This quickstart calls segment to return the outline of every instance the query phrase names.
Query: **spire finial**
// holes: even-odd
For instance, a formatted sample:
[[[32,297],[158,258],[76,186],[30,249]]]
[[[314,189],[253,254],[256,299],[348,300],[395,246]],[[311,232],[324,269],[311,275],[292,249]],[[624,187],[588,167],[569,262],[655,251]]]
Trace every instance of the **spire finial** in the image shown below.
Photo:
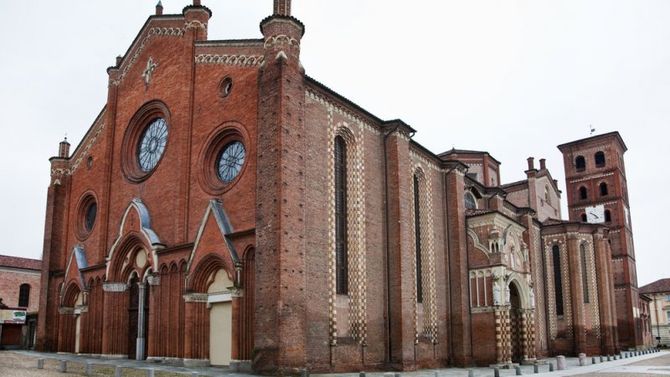
[[[291,16],[291,0],[274,0],[274,10],[273,15],[286,16]]]
[[[59,143],[59,151],[58,156],[61,158],[68,158],[69,154],[70,143],[67,140],[67,133],[65,133],[64,140]]]
[[[161,0],[159,0],[157,4],[156,5],[156,10],[155,14],[158,15],[162,15],[163,13],[163,6]]]

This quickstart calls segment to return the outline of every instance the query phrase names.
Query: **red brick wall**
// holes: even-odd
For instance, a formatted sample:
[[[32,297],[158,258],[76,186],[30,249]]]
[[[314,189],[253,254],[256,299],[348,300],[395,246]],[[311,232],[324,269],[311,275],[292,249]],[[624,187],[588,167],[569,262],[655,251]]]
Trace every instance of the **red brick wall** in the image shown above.
[[[30,284],[30,290],[29,303],[28,312],[37,312],[39,305],[40,283],[40,272],[31,270],[22,270],[4,267],[0,267],[0,298],[2,298],[4,304],[10,307],[19,307],[19,290],[21,284]]]

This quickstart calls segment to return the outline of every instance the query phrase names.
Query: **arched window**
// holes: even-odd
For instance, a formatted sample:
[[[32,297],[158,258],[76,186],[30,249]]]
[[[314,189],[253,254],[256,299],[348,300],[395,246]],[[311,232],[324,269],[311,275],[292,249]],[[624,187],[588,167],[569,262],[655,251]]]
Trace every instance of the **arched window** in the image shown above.
[[[611,216],[611,211],[609,210],[605,210],[604,217],[605,215],[605,222],[609,222],[608,223],[612,221]]]
[[[579,189],[579,196],[580,200],[584,200],[588,199],[588,191],[586,187],[585,186],[581,186]]]
[[[582,213],[581,216],[581,221],[583,222],[587,222],[587,215],[584,213]]]
[[[564,313],[563,300],[562,281],[560,261],[560,250],[558,245],[554,245],[552,248],[553,272],[554,274],[554,289],[556,305],[556,314],[561,317]]]
[[[421,237],[420,216],[421,216],[420,209],[420,204],[419,181],[418,177],[415,174],[413,178],[414,188],[414,204],[415,238],[416,277],[416,284],[417,302],[423,302],[422,269]]]
[[[471,192],[465,192],[464,196],[465,208],[468,209],[477,209],[477,204],[476,200],[474,196]]]
[[[576,171],[579,172],[584,171],[586,167],[586,161],[584,157],[580,155],[576,157],[575,162]]]
[[[600,194],[602,196],[607,196],[608,194],[608,187],[606,183],[605,182],[601,182],[599,186]]]
[[[340,135],[335,138],[334,158],[335,194],[335,227],[336,249],[336,294],[348,294],[348,238],[347,233],[348,229],[347,218],[347,166],[346,145],[344,140]]]
[[[21,284],[20,286],[19,295],[18,306],[21,307],[27,307],[29,306],[30,296],[30,285],[28,284]]]
[[[596,167],[601,168],[599,167],[604,167],[606,164],[605,156],[604,152],[600,151],[599,151],[594,155],[595,163]]]
[[[552,204],[550,192],[549,186],[546,185],[545,188],[544,192],[545,202],[550,205]]]
[[[589,303],[590,301],[589,297],[587,267],[587,262],[586,249],[585,244],[581,244],[580,247],[581,264],[582,280],[584,300],[584,303]]]

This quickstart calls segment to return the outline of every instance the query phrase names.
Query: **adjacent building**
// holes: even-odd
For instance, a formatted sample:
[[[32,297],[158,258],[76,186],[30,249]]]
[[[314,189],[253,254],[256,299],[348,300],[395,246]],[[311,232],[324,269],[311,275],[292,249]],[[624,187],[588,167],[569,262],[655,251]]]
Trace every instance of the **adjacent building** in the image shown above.
[[[666,347],[670,346],[670,278],[666,278],[655,281],[640,288],[640,293],[649,298],[649,314],[652,338],[655,345]]]
[[[0,255],[0,349],[31,349],[35,342],[37,316],[39,303],[40,279],[42,265],[40,260]]]
[[[529,159],[526,179],[505,185],[500,180],[500,163],[487,152],[453,149],[437,155],[413,140],[414,128],[400,120],[382,120],[306,74],[299,57],[305,26],[291,15],[291,0],[275,0],[273,14],[261,22],[261,39],[212,40],[207,37],[211,11],[196,0],[177,15],[164,15],[160,2],[124,55],[109,70],[108,101],[73,154],[65,140],[52,160],[48,194],[38,345],[41,350],[187,363],[252,367],[256,372],[351,371],[390,368],[407,370],[452,365],[532,363],[539,357],[560,354],[611,354],[623,348],[643,347],[633,248],[623,160],[625,145],[617,131],[561,145],[568,186],[569,219],[561,219],[561,191],[542,160]]]

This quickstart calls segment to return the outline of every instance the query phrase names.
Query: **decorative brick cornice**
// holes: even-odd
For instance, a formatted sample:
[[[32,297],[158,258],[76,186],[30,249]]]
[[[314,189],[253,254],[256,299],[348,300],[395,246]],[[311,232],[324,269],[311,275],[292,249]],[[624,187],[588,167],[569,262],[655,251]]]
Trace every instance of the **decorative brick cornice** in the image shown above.
[[[233,66],[250,67],[263,65],[264,60],[264,56],[260,55],[238,55],[216,54],[197,54],[194,61],[198,64],[216,64]]]
[[[281,34],[277,35],[271,36],[265,40],[264,45],[265,48],[279,46],[291,46],[300,47],[300,41],[292,37],[285,35]]]
[[[311,101],[315,103],[321,104],[322,106],[326,107],[327,111],[335,113],[345,118],[349,121],[358,125],[362,127],[366,130],[378,135],[380,134],[379,130],[363,120],[362,117],[358,116],[344,107],[337,105],[318,93],[314,91],[307,89],[305,95],[307,101]]]

